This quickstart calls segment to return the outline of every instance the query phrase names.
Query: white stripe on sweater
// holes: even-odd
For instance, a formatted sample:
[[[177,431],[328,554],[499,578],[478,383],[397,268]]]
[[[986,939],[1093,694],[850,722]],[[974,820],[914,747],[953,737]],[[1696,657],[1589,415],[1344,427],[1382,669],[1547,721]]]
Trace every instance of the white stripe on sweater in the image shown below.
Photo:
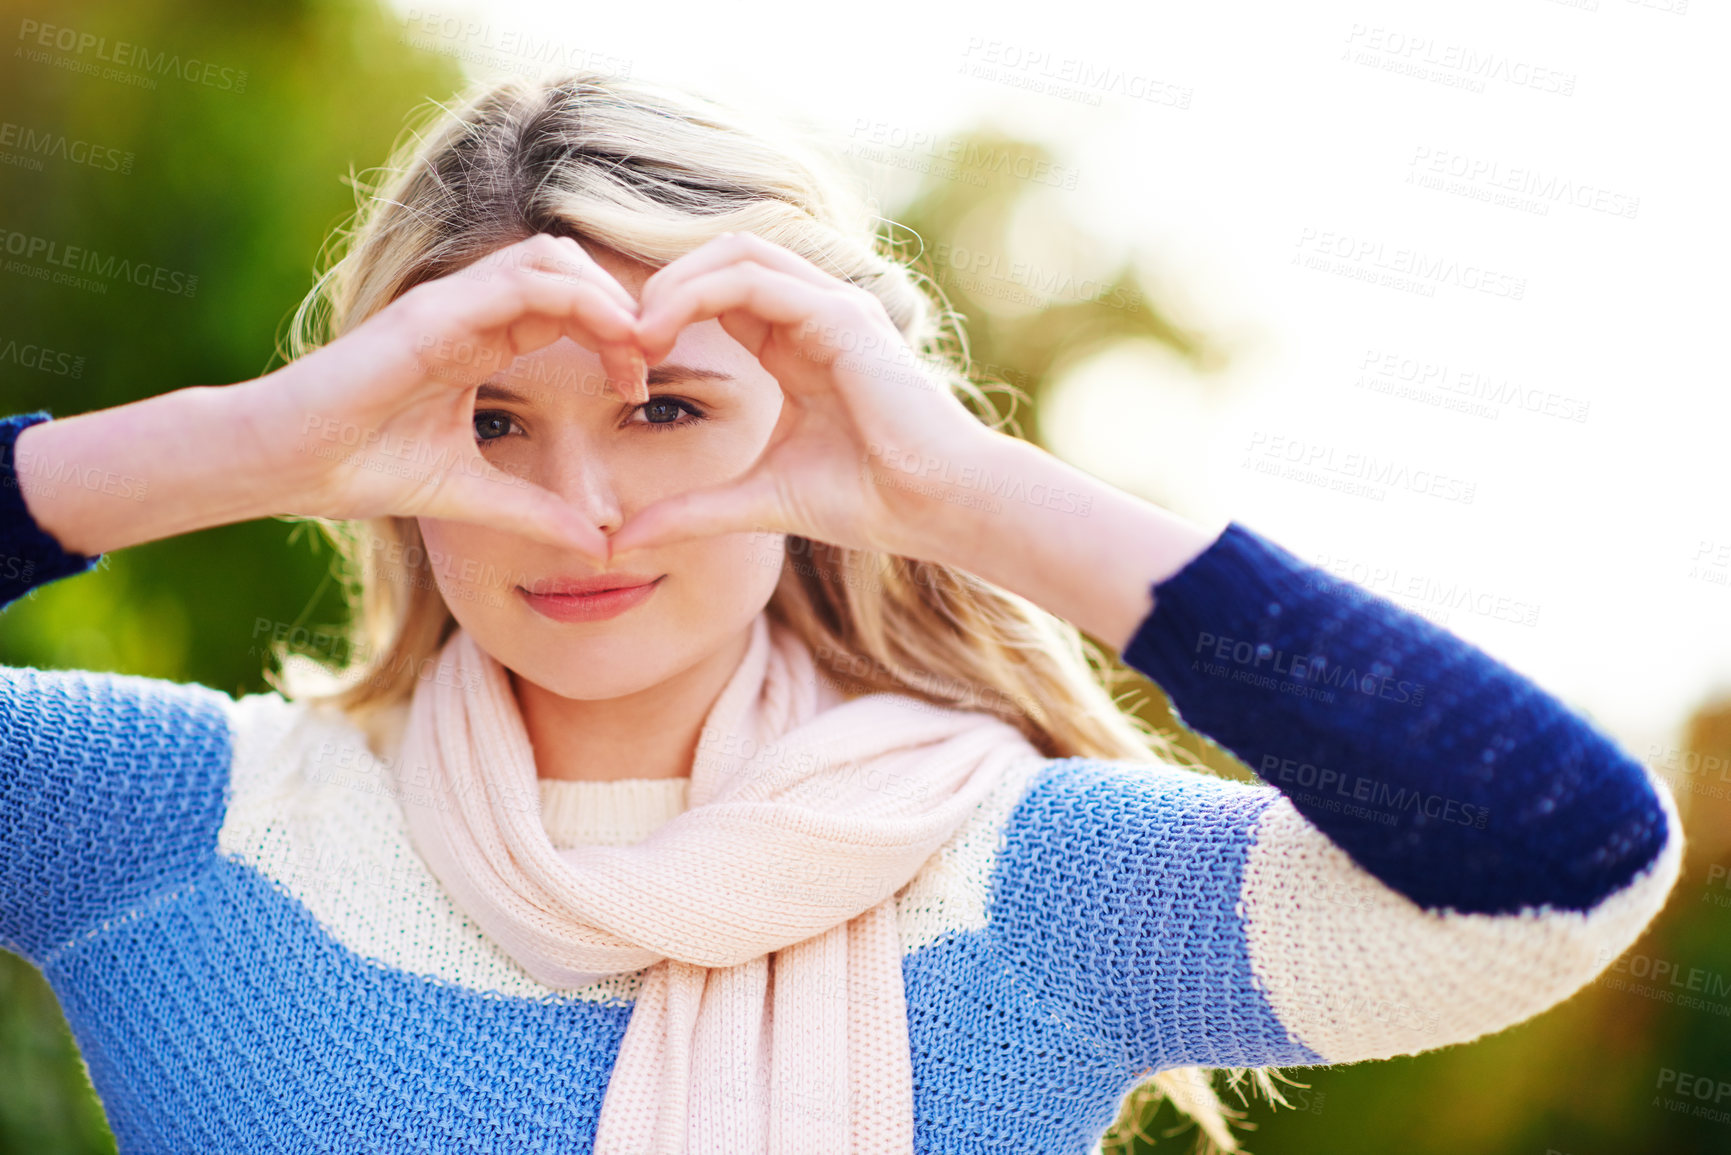
[[[270,693],[245,696],[227,706],[234,739],[230,805],[218,838],[223,853],[251,867],[298,899],[334,939],[363,958],[475,990],[526,998],[556,995],[592,1001],[630,1000],[640,987],[640,971],[567,992],[556,991],[533,980],[460,909],[415,852],[398,801],[386,790],[392,779],[360,728],[345,720]],[[1044,759],[1027,759],[1017,765],[974,815],[896,897],[904,952],[912,952],[952,934],[984,928],[990,879],[1004,826]]]
[[[1241,903],[1253,972],[1276,1014],[1294,1037],[1333,1064],[1394,1057],[1475,1039],[1531,1017],[1560,1002],[1601,972],[1636,940],[1664,902],[1680,871],[1683,839],[1680,817],[1668,788],[1649,773],[1669,820],[1669,842],[1646,870],[1588,912],[1531,909],[1499,916],[1426,910],[1365,871],[1282,796],[1264,812],[1246,862]]]

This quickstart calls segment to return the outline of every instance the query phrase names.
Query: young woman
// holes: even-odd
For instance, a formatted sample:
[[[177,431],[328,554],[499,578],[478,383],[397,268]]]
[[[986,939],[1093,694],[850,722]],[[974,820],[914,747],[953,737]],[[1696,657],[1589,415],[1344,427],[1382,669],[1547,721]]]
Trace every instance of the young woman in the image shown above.
[[[651,85],[584,76],[475,92],[406,144],[301,313],[291,360],[255,382],[187,389],[68,419],[30,412],[0,422],[0,599],[90,568],[102,553],[211,525],[276,514],[320,519],[359,573],[354,637],[336,675],[289,663],[279,691],[233,699],[201,686],[90,672],[0,668],[0,943],[37,964],[57,992],[122,1150],[1087,1152],[1135,1087],[1156,1084],[1233,1146],[1201,1069],[1330,1064],[1416,1053],[1504,1029],[1567,999],[1640,935],[1677,879],[1682,835],[1670,794],[1605,735],[1528,680],[1450,633],[1309,565],[1237,521],[1208,530],[1116,489],[975,418],[915,274],[879,249],[873,215],[823,159],[710,102]],[[1161,685],[1183,717],[1267,780],[1243,784],[1184,768],[1113,703],[1078,626]]]

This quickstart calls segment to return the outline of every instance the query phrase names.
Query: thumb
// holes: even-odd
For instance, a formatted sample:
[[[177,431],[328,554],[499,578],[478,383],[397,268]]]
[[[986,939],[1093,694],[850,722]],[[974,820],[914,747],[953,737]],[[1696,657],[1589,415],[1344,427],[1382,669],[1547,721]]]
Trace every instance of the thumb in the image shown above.
[[[606,536],[578,510],[552,491],[483,462],[485,469],[473,472],[462,470],[447,471],[435,507],[424,511],[427,515],[509,531],[557,547],[574,549],[606,565],[610,553]]]
[[[679,494],[652,504],[632,516],[612,537],[612,554],[617,555],[629,550],[649,548],[707,536],[748,531],[780,531],[784,520],[783,508],[775,482],[765,474],[755,472],[727,484]]]

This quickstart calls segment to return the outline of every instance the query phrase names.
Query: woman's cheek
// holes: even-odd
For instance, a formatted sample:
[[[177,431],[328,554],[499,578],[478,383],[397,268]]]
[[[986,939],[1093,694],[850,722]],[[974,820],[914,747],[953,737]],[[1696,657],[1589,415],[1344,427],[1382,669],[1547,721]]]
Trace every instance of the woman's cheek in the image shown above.
[[[479,609],[494,609],[506,606],[515,586],[534,579],[514,569],[509,535],[464,523],[424,520],[420,522],[429,565],[446,603],[460,622],[470,617]]]
[[[716,536],[710,539],[711,554],[706,560],[704,572],[714,587],[712,591],[719,608],[731,616],[751,617],[768,602],[779,581],[785,552],[785,535],[747,532]]]

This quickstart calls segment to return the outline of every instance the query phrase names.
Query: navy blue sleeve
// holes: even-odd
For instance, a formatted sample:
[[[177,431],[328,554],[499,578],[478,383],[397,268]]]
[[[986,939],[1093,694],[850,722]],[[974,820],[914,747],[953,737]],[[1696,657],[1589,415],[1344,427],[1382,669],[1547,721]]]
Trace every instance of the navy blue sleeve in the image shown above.
[[[15,469],[14,446],[18,435],[29,426],[52,419],[45,410],[0,419],[0,609],[35,588],[55,579],[88,571],[98,564],[101,555],[88,556],[63,549],[59,542],[37,525],[22,496]]]
[[[1448,631],[1349,581],[1330,575],[1235,521],[1205,551],[1153,589],[1154,605],[1123,651],[1124,660],[1160,686],[1185,724],[1221,745],[1289,797],[1295,807],[1364,869],[1424,907],[1499,915],[1542,904],[1583,912],[1622,887],[1659,855],[1669,835],[1665,813],[1643,766],[1591,723],[1520,674]]]

